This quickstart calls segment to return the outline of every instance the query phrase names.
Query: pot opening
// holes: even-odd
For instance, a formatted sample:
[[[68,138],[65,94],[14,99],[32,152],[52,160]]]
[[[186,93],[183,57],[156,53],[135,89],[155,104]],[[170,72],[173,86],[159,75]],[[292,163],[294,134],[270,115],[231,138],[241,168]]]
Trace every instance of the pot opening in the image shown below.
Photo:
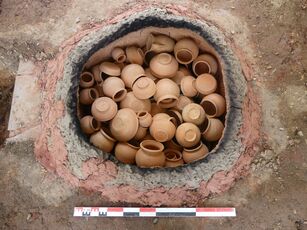
[[[205,73],[210,73],[211,71],[211,69],[208,63],[206,62],[200,62],[196,63],[196,64],[194,69],[196,74],[199,75]]]
[[[154,150],[152,151],[160,150],[160,148],[159,147],[154,145],[148,144],[149,145],[145,145],[144,147],[149,150]]]
[[[207,129],[209,125],[209,121],[207,117],[204,122],[199,126],[201,134],[202,133],[204,133]]]
[[[126,56],[122,55],[118,57],[117,60],[118,63],[121,63],[125,61],[125,57]]]
[[[139,112],[138,116],[141,117],[142,117],[146,116],[147,112]]]
[[[96,90],[92,89],[90,89],[89,93],[91,98],[94,99],[98,98],[99,96]]]
[[[123,90],[118,91],[113,97],[115,101],[119,101],[125,97],[127,92],[126,89],[121,89]]]
[[[191,52],[187,50],[181,50],[179,51],[178,51],[176,55],[179,60],[183,63],[189,63],[193,58]]]
[[[89,83],[87,82],[91,82],[93,78],[91,74],[85,73],[84,73],[81,78],[82,78],[83,81]]]
[[[99,122],[95,119],[93,118],[91,121],[91,125],[94,130],[98,130],[100,126],[99,127]]]
[[[208,101],[204,101],[202,104],[202,105],[204,109],[206,114],[210,116],[214,116],[215,115],[217,111],[216,112],[216,107],[212,102]]]

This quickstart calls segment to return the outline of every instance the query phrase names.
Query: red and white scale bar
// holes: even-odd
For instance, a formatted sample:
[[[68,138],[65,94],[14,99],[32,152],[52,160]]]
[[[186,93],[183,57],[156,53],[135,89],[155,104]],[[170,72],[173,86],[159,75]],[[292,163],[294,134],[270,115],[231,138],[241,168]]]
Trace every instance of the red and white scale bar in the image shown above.
[[[161,208],[139,207],[74,207],[74,217],[236,217],[236,212],[235,208],[223,207],[214,207],[192,208]]]

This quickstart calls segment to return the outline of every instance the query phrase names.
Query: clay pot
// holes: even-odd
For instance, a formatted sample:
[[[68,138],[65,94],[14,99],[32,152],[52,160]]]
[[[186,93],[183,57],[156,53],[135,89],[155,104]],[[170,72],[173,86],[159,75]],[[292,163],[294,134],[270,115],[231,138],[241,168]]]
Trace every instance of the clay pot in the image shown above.
[[[200,104],[201,104],[205,111],[208,117],[218,117],[225,113],[226,107],[226,103],[225,99],[221,95],[214,93],[209,95],[208,95],[203,98]]]
[[[173,139],[167,142],[166,141],[166,146],[169,150],[170,149],[176,150],[181,152],[183,149],[183,147],[177,143],[176,139],[174,137]]]
[[[110,76],[120,76],[121,72],[120,67],[115,64],[116,63],[106,62],[102,62],[99,66],[101,79],[105,79]]]
[[[90,143],[91,143],[95,146],[100,149],[104,152],[110,153],[112,150],[116,141],[112,136],[109,131],[109,130],[103,127],[99,131],[91,135],[90,139]]]
[[[190,123],[183,123],[177,128],[176,133],[176,139],[179,144],[184,147],[187,148],[191,147],[195,145],[200,141],[201,135],[199,128],[194,124]]]
[[[134,137],[135,140],[143,140],[143,139],[147,134],[147,130],[149,129],[141,126],[139,126],[136,134]]]
[[[175,57],[178,62],[182,64],[188,64],[192,62],[192,61],[196,59],[199,53],[199,49],[197,45],[192,39],[188,38],[183,38],[185,39],[182,39],[175,44],[174,51]]]
[[[152,137],[156,140],[160,142],[165,142],[171,140],[174,136],[176,131],[176,127],[172,121],[172,118],[166,114],[156,114],[153,118],[152,124],[150,126],[149,130]]]
[[[176,81],[176,84],[180,86],[181,82],[182,79],[187,76],[191,76],[191,73],[190,72],[186,67],[180,66],[176,74],[172,79],[175,83]]]
[[[103,82],[99,82],[101,83],[98,83],[93,87],[98,91],[99,97],[103,97],[104,96],[103,87]]]
[[[91,134],[99,130],[101,125],[100,122],[99,122],[91,116],[86,116],[81,119],[80,120],[80,126],[82,130],[85,134]]]
[[[181,152],[177,150],[171,149],[166,149],[164,152],[164,153],[166,157],[165,167],[177,167],[183,165],[184,163]]]
[[[134,93],[132,92],[128,92],[125,98],[121,101],[119,106],[121,109],[124,108],[130,108],[136,112],[141,112],[145,111],[150,113],[151,109],[151,103],[149,99],[142,100],[135,97]]]
[[[224,126],[222,122],[219,119],[215,118],[207,118],[200,128],[201,130],[201,132],[205,140],[210,141],[217,141],[221,138],[223,134]]]
[[[111,53],[112,58],[118,63],[122,63],[125,62],[126,58],[125,51],[121,48],[117,47],[113,49]]]
[[[166,111],[166,109],[165,108],[161,108],[161,107],[157,105],[158,104],[154,102],[152,103],[151,104],[151,111],[150,113],[153,117],[154,116],[159,113],[165,113]]]
[[[150,68],[146,68],[145,70],[145,74],[147,78],[148,77],[154,81],[155,83],[160,79],[157,78],[153,75],[152,74],[150,70]]]
[[[188,97],[193,97],[197,95],[198,91],[196,89],[194,84],[195,84],[196,79],[194,77],[190,76],[187,76],[181,80],[181,84],[180,87],[183,94],[184,95]]]
[[[130,64],[126,66],[122,69],[121,78],[124,82],[126,87],[131,88],[136,80],[141,77],[145,77],[146,76],[143,67],[137,64]]]
[[[182,153],[183,159],[185,163],[190,163],[196,161],[197,161],[204,158],[208,155],[209,151],[207,147],[207,146],[202,143],[201,143],[195,147],[191,148],[185,148]]]
[[[99,97],[101,98],[97,98],[92,105],[91,110],[91,112],[95,119],[99,121],[108,121],[112,119],[113,119],[117,112],[118,108],[117,109],[117,105],[111,98],[105,97]]]
[[[156,53],[169,52],[169,53],[173,52],[175,44],[175,41],[171,38],[169,36],[163,35],[162,34],[156,35],[150,34],[146,42],[146,50],[149,51],[149,50],[154,52]]]
[[[155,77],[160,78],[171,78],[175,76],[177,72],[178,68],[178,63],[175,58],[171,55],[167,53],[160,53],[151,59],[149,67],[150,67],[151,72]]]
[[[182,112],[182,117],[185,122],[189,122],[195,124],[195,125],[199,125],[203,123],[206,117],[205,112],[203,108],[203,107],[198,104],[194,103],[191,103],[184,107],[184,108]]]
[[[195,82],[195,87],[197,91],[203,95],[208,95],[216,91],[217,87],[217,80],[210,74],[202,74],[198,76]]]
[[[94,88],[84,88],[86,89],[82,89],[79,94],[79,100],[81,104],[87,105],[91,105],[94,101],[95,99],[99,97],[99,95],[98,91]]]
[[[155,94],[156,90],[156,86],[155,82],[151,79],[147,77],[139,77],[141,78],[137,79],[133,85],[132,89],[135,96],[139,99],[147,99],[151,97]]]
[[[141,48],[134,46],[130,46],[126,48],[126,50],[127,62],[135,64],[143,65],[144,59],[144,54]]]
[[[103,80],[102,76],[101,78],[101,74],[100,70],[99,65],[95,65],[97,66],[92,67],[91,71],[94,77],[94,80],[98,83],[102,82]]]
[[[138,116],[139,124],[141,127],[148,128],[151,124],[153,119],[151,115],[152,114],[150,114],[146,111],[140,111],[142,112],[138,112],[137,115]]]
[[[135,162],[135,157],[138,150],[140,149],[139,144],[135,143],[125,142],[119,142],[115,147],[114,154],[115,152],[115,157],[121,162],[127,164],[134,164]]]
[[[181,95],[180,96],[178,99],[177,105],[173,108],[176,110],[180,112],[182,112],[183,108],[187,105],[193,103],[193,101],[189,98],[185,96]]]
[[[142,168],[150,168],[163,167],[165,164],[165,159],[166,159],[163,151],[164,147],[163,144],[153,140],[143,140],[140,145],[141,149],[138,150],[136,154],[136,158],[135,158],[137,166],[138,166]]]
[[[83,72],[80,77],[80,87],[85,88],[89,88],[93,86],[94,84],[94,77],[92,73],[88,72]]]
[[[105,95],[106,96],[110,97],[116,102],[122,101],[126,96],[127,92],[126,88],[125,90],[125,85],[123,81],[118,77],[109,77],[104,81],[103,86],[103,91]]]
[[[218,68],[218,64],[216,60],[212,55],[208,54],[201,54],[193,61],[192,68],[195,75],[198,76],[202,74],[207,73],[214,75],[216,74]]]
[[[180,95],[180,90],[176,83],[169,79],[163,79],[159,80],[156,86],[157,87],[156,91],[154,95],[154,98],[157,103],[157,105],[161,107],[162,108],[170,108],[176,106],[178,99]]]
[[[138,128],[138,120],[136,114],[132,109],[128,108],[123,108],[125,109],[120,109],[110,123],[110,128],[111,132],[115,139],[122,142],[126,142],[130,140],[136,135]]]

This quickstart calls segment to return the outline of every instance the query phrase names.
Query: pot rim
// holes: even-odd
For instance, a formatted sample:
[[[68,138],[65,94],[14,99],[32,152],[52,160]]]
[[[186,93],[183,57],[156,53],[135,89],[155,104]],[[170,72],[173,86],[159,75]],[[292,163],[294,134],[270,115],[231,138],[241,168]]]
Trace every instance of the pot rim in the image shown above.
[[[152,153],[162,152],[164,149],[164,145],[161,143],[157,141],[153,140],[144,140],[140,143],[140,147],[147,152]],[[154,146],[158,148],[155,150],[147,148],[145,147],[147,146],[149,145]]]
[[[103,127],[101,127],[99,132],[108,139],[114,142],[116,142],[116,141],[113,137],[108,134],[108,132],[106,132],[107,128],[102,126]],[[111,132],[110,133],[111,135]]]
[[[175,162],[181,160],[182,158],[182,153],[180,151],[173,149],[166,149],[164,152],[165,156],[167,161]],[[168,153],[170,152],[174,152],[176,156],[175,158],[169,158],[167,157],[167,153]]]
[[[181,64],[190,64],[193,60],[193,55],[192,51],[187,48],[181,48],[177,50],[174,52],[174,53],[176,60]],[[178,58],[178,53],[183,51],[188,52],[191,56],[191,60],[187,61],[183,61]]]
[[[209,70],[208,74],[211,74],[211,68],[210,64],[206,61],[202,60],[197,60],[199,61],[194,62],[192,66],[193,73],[197,76],[198,76],[205,73],[198,74],[197,72],[196,74],[196,65],[200,63],[203,63],[207,65],[208,66],[208,70]]]

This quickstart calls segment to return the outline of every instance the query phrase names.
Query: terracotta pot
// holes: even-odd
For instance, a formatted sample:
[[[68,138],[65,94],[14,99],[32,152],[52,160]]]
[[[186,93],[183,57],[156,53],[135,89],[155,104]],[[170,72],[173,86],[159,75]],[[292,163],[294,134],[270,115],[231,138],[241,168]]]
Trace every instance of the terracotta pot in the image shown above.
[[[113,119],[117,112],[118,108],[117,109],[117,105],[111,98],[105,97],[99,97],[101,98],[97,98],[92,105],[91,110],[91,112],[95,119],[99,121],[108,121],[112,119]]]
[[[126,86],[126,87],[131,88],[136,80],[141,77],[145,77],[146,76],[143,67],[137,64],[130,64],[126,66],[122,69],[121,78],[124,82]]]
[[[208,117],[218,117],[225,113],[226,107],[226,103],[225,99],[221,95],[214,93],[209,95],[208,95],[203,98],[200,104],[201,104],[205,111]]]
[[[195,125],[199,125],[203,123],[206,117],[204,109],[200,105],[195,103],[191,103],[184,107],[183,111],[182,112],[182,117],[185,122],[189,122],[195,124]]]
[[[135,162],[135,160],[136,152],[140,149],[139,144],[134,144],[127,142],[119,142],[115,147],[114,154],[115,152],[115,157],[121,162],[127,164],[134,164]]]
[[[132,109],[128,108],[123,108],[125,109],[120,109],[110,123],[110,128],[111,132],[115,139],[122,142],[126,142],[130,140],[136,135],[138,128],[138,120],[136,114]]]
[[[175,76],[177,72],[179,66],[178,63],[175,58],[171,55],[167,53],[160,53],[151,59],[149,67],[150,67],[151,72],[155,77],[160,78],[171,78]]]
[[[195,84],[196,79],[194,77],[190,76],[186,76],[186,77],[182,79],[180,87],[182,92],[184,96],[191,97],[193,97],[197,95],[198,91],[196,89],[194,84]]]
[[[94,77],[94,80],[98,83],[102,82],[103,80],[102,76],[101,78],[101,74],[100,70],[99,65],[95,65],[97,66],[92,67],[91,71]]]
[[[176,84],[180,86],[181,82],[182,79],[187,76],[191,76],[192,75],[188,69],[186,67],[180,66],[176,74],[172,79],[175,83],[176,81]]]
[[[181,152],[183,149],[184,148],[180,145],[178,143],[174,137],[173,139],[167,142],[166,143],[166,147],[169,149],[173,149]]]
[[[149,50],[154,52],[157,53],[169,52],[169,53],[173,52],[175,44],[175,41],[171,38],[168,36],[162,34],[156,35],[150,34],[146,42],[146,50],[149,51]]]
[[[173,109],[169,110],[168,109],[167,113],[169,116],[175,119],[175,121],[173,122],[177,128],[182,122],[183,124],[183,119],[181,113],[175,110],[171,110]]]
[[[171,149],[166,149],[164,152],[164,153],[166,157],[165,167],[177,167],[183,165],[184,163],[181,152],[177,150]]]
[[[85,116],[81,119],[80,120],[80,126],[82,130],[85,134],[91,134],[99,130],[101,125],[100,122],[99,122],[91,116],[87,115],[89,116]]]
[[[156,91],[156,86],[155,82],[151,79],[147,77],[139,77],[141,78],[137,79],[133,85],[132,89],[135,96],[139,99],[148,99],[154,95]]]
[[[102,62],[99,66],[101,79],[105,79],[110,76],[120,76],[121,72],[120,67],[115,64],[116,63],[106,62]]]
[[[217,141],[221,138],[223,134],[224,126],[222,122],[218,119],[214,118],[210,118],[206,119],[202,126],[200,128],[203,136],[205,140],[210,141]]]
[[[179,144],[184,147],[187,148],[191,147],[195,145],[200,141],[201,135],[199,128],[194,124],[190,123],[183,123],[177,128],[176,133],[176,139]]]
[[[147,130],[149,129],[141,126],[139,126],[136,134],[134,137],[135,140],[143,140],[143,139],[147,134]]]
[[[189,98],[185,96],[181,95],[180,96],[178,99],[177,105],[173,108],[176,110],[180,112],[182,112],[183,108],[187,105],[193,103],[193,101]]]
[[[184,64],[188,64],[192,62],[192,61],[196,59],[199,53],[199,49],[197,45],[192,39],[188,38],[183,38],[185,39],[182,39],[175,44],[174,51],[175,57],[179,63]]]
[[[103,86],[103,91],[105,95],[106,96],[110,97],[116,102],[122,101],[126,96],[127,92],[126,88],[125,90],[125,85],[123,81],[118,77],[109,77],[104,81]]]
[[[158,104],[154,102],[152,103],[151,104],[151,111],[150,113],[153,117],[154,116],[159,113],[165,113],[166,111],[166,109],[165,108],[161,108],[161,107],[157,105]]]
[[[103,97],[104,96],[103,87],[103,82],[99,82],[101,83],[98,83],[93,87],[98,91],[99,97]]]
[[[218,64],[216,60],[212,55],[208,54],[201,54],[193,61],[192,68],[195,75],[198,76],[202,74],[207,73],[214,75],[216,74],[218,68]]]
[[[185,148],[182,153],[183,158],[184,162],[189,163],[196,161],[197,161],[204,158],[208,155],[209,151],[207,147],[202,143],[201,143],[195,147],[191,148]]]
[[[80,77],[80,87],[85,88],[89,88],[93,86],[94,84],[94,77],[92,73],[88,72],[83,72]]]
[[[134,46],[130,46],[126,48],[126,49],[127,62],[134,64],[136,64],[143,65],[144,59],[144,54],[141,48]]]
[[[135,160],[137,165],[142,168],[150,168],[163,167],[165,164],[165,156],[163,151],[164,147],[163,144],[153,140],[143,140],[140,145],[141,149],[137,151]]]
[[[207,95],[215,92],[217,88],[217,80],[210,74],[202,74],[198,76],[195,82],[195,87],[198,92],[204,95]]]
[[[141,127],[148,128],[151,124],[153,119],[151,115],[152,114],[150,114],[146,111],[140,111],[142,112],[138,112],[137,115],[138,116],[139,124]]]
[[[166,114],[167,116],[168,117],[164,117],[158,118],[159,115],[163,115],[162,114],[158,114],[153,117],[153,121],[149,129],[151,136],[156,140],[160,142],[165,142],[171,140],[174,136],[176,131],[176,127],[172,121],[172,118]]]
[[[148,77],[154,81],[155,83],[160,79],[157,78],[153,75],[152,74],[150,70],[150,68],[146,68],[145,70],[145,74],[147,78]]]
[[[113,49],[111,53],[112,58],[118,63],[122,63],[125,62],[126,58],[125,51],[121,48],[117,47]]]
[[[157,87],[156,91],[154,95],[154,98],[157,103],[157,105],[161,107],[162,108],[170,108],[176,106],[178,99],[180,95],[180,90],[176,83],[169,79],[163,79],[159,80],[156,86]]]
[[[151,103],[149,99],[142,100],[135,97],[134,93],[132,92],[128,92],[125,98],[121,101],[119,106],[121,109],[124,108],[129,108],[133,110],[137,113],[137,112],[141,112],[145,111],[150,113],[151,109]]]
[[[107,129],[103,127],[101,130],[91,135],[90,139],[90,143],[91,143],[95,146],[103,151],[103,152],[110,153],[112,150],[116,141],[111,135]]]
[[[95,99],[99,97],[99,95],[98,91],[94,88],[84,88],[86,89],[82,89],[79,94],[79,100],[81,104],[87,105],[91,105],[94,101]]]

